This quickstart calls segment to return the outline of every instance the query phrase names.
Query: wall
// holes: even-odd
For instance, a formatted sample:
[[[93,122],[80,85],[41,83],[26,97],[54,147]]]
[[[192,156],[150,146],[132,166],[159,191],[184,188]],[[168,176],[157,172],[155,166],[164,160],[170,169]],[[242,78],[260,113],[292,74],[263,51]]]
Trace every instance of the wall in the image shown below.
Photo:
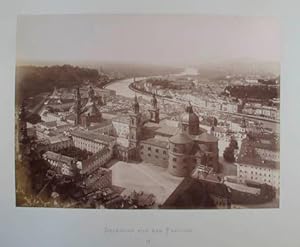
[[[167,167],[168,163],[168,151],[166,147],[165,148],[141,142],[140,145],[140,158],[144,161],[152,164],[157,165],[164,167]]]

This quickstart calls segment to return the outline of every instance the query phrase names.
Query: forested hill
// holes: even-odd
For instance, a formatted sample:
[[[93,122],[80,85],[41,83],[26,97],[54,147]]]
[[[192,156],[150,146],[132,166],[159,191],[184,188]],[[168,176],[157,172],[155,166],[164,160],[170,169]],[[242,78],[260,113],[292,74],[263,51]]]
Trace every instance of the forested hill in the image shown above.
[[[99,78],[99,74],[97,70],[93,69],[77,67],[69,65],[65,65],[61,66],[46,66],[42,67],[30,66],[16,66],[16,88],[18,95],[22,98],[30,97],[39,93],[52,91],[54,87],[72,87],[88,79],[91,82],[96,82]]]
[[[227,86],[224,91],[230,92],[230,96],[238,98],[242,99],[249,98],[264,100],[268,100],[274,98],[279,98],[279,87],[274,87],[266,85],[237,85],[233,86]]]

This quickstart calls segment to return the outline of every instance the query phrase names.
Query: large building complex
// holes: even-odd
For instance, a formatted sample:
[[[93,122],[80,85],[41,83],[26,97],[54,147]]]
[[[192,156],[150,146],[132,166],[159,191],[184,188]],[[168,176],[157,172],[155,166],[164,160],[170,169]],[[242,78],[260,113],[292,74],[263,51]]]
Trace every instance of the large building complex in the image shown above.
[[[280,174],[279,163],[279,144],[270,140],[270,137],[266,138],[261,137],[259,140],[249,137],[243,140],[237,162],[237,170],[238,182],[243,183],[252,182],[260,184],[269,184],[279,190],[280,184],[280,179],[279,172]]]
[[[188,104],[176,125],[169,126],[167,121],[160,121],[159,106],[155,95],[153,94],[148,111],[147,117],[142,117],[138,100],[135,95],[130,112],[126,115],[117,115],[111,119],[104,119],[95,99],[95,93],[93,88],[89,86],[87,103],[83,104],[81,98],[81,94],[78,87],[75,91],[75,100],[69,111],[69,117],[73,116],[74,121],[73,126],[68,132],[75,147],[95,154],[106,148],[112,152],[117,159],[126,161],[130,160],[137,161],[143,161],[157,165],[166,168],[169,173],[175,176],[184,177],[188,177],[197,165],[205,165],[213,168],[214,172],[218,172],[219,167],[218,158],[218,139],[199,127],[199,117],[194,113],[192,105]],[[54,94],[53,99],[58,97]]]

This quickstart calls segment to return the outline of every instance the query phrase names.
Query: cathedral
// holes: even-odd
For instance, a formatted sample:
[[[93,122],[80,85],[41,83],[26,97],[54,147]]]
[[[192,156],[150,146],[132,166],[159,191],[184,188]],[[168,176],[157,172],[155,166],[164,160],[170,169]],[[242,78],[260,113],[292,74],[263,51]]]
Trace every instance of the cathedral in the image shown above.
[[[109,135],[114,141],[113,145],[114,158],[126,161],[133,161],[149,163],[163,167],[172,175],[180,177],[190,177],[197,166],[208,167],[215,172],[219,171],[218,152],[218,139],[199,127],[199,118],[194,112],[191,104],[187,105],[176,126],[170,126],[166,120],[160,120],[160,114],[158,100],[153,93],[150,103],[150,107],[147,111],[147,117],[142,116],[137,96],[134,97],[131,107],[131,111],[126,115],[117,115],[110,120],[104,119],[95,102],[95,93],[91,86],[88,92],[88,101],[84,106],[82,103],[79,88],[76,89],[75,96],[75,104],[71,107],[70,112],[75,115],[75,125],[85,129],[86,133],[92,131],[87,129],[92,125],[98,124],[100,128],[94,128],[92,133],[105,134],[102,130],[105,126],[106,130],[105,135]],[[102,138],[100,134],[98,139]]]
[[[90,86],[88,90],[88,99],[87,103],[83,106],[81,99],[80,91],[79,87],[76,89],[75,94],[75,100],[74,105],[70,108],[70,112],[74,114],[75,116],[75,125],[81,125],[85,127],[89,126],[93,123],[101,122],[102,118],[102,117],[101,113],[96,105],[95,94],[94,89]]]

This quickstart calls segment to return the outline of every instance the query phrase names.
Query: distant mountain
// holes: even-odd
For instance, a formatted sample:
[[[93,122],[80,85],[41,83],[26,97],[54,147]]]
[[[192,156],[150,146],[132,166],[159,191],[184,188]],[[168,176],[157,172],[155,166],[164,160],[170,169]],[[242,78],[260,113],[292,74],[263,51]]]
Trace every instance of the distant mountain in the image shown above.
[[[230,75],[240,75],[244,76],[255,75],[271,76],[276,77],[280,75],[280,62],[258,61],[258,60],[243,58],[245,59],[237,59],[226,61],[218,61],[206,63],[202,63],[202,64],[198,66],[200,75],[208,77],[216,77]]]

